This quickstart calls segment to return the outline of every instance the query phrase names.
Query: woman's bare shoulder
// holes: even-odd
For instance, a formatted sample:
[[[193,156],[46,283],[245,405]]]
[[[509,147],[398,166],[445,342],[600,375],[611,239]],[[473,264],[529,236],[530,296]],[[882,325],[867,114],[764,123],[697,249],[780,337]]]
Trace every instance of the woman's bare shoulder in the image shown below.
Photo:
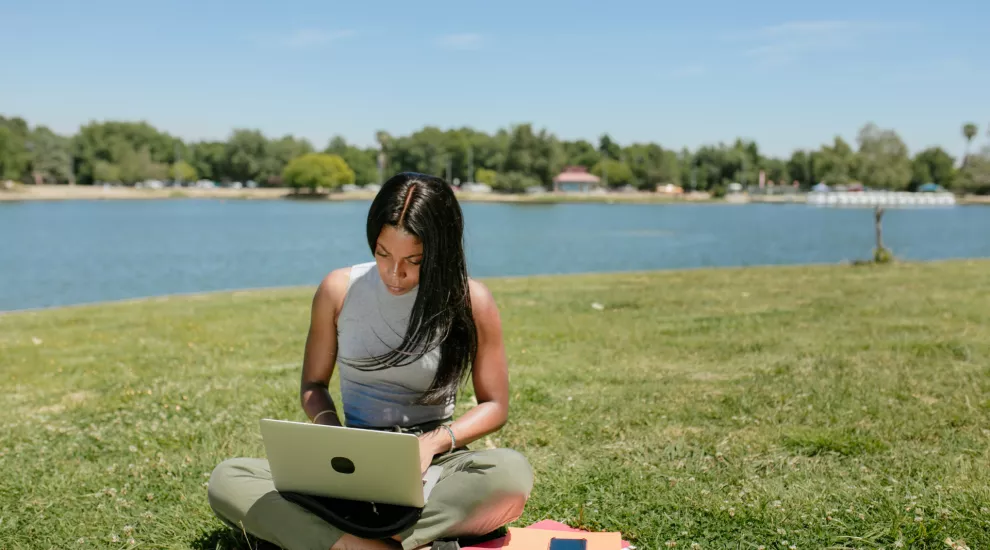
[[[497,306],[494,298],[488,287],[479,281],[473,279],[469,279],[469,291],[472,309],[476,318],[480,317],[484,318],[493,314],[497,315]]]
[[[333,270],[324,277],[317,289],[314,298],[314,305],[318,304],[322,307],[330,307],[337,315],[342,307],[347,291],[351,270],[350,266]]]

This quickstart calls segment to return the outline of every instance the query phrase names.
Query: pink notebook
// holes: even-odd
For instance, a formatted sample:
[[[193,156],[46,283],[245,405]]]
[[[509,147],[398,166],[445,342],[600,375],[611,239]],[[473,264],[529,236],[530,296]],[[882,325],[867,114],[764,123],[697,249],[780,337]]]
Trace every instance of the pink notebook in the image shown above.
[[[573,532],[581,532],[581,530],[572,528],[564,524],[551,520],[543,520],[525,528],[556,531]],[[504,547],[505,541],[504,537],[472,546],[462,548],[462,550],[473,550],[500,549]],[[622,549],[624,550],[633,548],[628,541],[622,541]]]

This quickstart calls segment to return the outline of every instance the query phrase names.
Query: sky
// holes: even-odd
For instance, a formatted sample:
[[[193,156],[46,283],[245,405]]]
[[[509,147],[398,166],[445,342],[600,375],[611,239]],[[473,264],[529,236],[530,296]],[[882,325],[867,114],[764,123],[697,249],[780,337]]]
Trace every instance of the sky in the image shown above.
[[[383,1],[104,1],[0,0],[0,116],[18,116],[69,135],[91,120],[143,120],[186,140],[225,139],[234,128],[256,128],[273,138],[288,134],[305,137],[321,149],[334,134],[362,146],[371,145],[378,129],[402,136],[428,125],[449,128],[466,126],[489,132],[518,123],[531,123],[564,139],[596,140],[605,132],[621,144],[651,141],[677,150],[745,138],[756,140],[764,154],[786,157],[797,148],[816,148],[839,135],[854,145],[858,129],[868,122],[897,131],[912,152],[938,145],[959,157],[964,149],[961,124],[972,121],[981,127],[973,149],[990,142],[990,1],[834,0],[828,2],[762,1],[642,1],[528,0],[415,2]]]

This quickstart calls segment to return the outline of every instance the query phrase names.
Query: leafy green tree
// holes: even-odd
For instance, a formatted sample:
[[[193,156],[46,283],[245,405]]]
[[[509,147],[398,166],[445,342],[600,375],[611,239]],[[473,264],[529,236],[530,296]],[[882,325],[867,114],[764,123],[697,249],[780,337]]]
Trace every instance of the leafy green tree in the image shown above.
[[[355,173],[340,156],[322,153],[309,153],[291,160],[283,171],[282,178],[284,184],[297,190],[306,188],[313,192],[319,189],[335,189],[347,184],[353,184],[355,180]]]
[[[615,160],[619,160],[621,153],[621,147],[613,141],[609,135],[606,133],[600,136],[599,141],[598,152],[603,156]]]
[[[0,179],[20,180],[25,175],[28,166],[29,158],[23,137],[18,135],[15,129],[0,123]]]
[[[693,189],[697,188],[697,170],[694,164],[695,160],[693,155],[688,148],[684,147],[677,154],[677,162],[680,169],[680,185],[685,189]]]
[[[262,184],[273,186],[280,186],[282,173],[285,167],[293,159],[315,150],[307,139],[297,139],[289,134],[277,140],[270,141],[268,147],[268,154],[258,176]]]
[[[865,185],[874,188],[900,190],[906,189],[911,179],[912,173],[911,163],[906,145],[894,131],[880,129],[875,124],[869,123],[862,128],[858,134],[859,150],[858,176]]]
[[[23,118],[17,117],[7,118],[0,115],[0,127],[6,127],[15,135],[25,140],[27,139],[30,133],[30,129],[28,123]]]
[[[392,136],[387,131],[376,131],[376,142],[379,148],[376,160],[376,168],[382,170],[377,180],[378,183],[383,183],[389,173],[389,156],[393,142]]]
[[[237,129],[231,135],[227,141],[225,148],[226,159],[225,166],[226,170],[221,179],[227,179],[244,182],[249,180],[258,181],[264,181],[263,176],[273,175],[265,173],[266,169],[270,170],[273,165],[271,161],[271,152],[268,139],[258,130]]]
[[[623,147],[603,133],[595,143],[584,140],[562,141],[546,129],[536,129],[530,124],[517,124],[490,134],[465,127],[446,130],[428,126],[400,138],[376,132],[377,147],[357,148],[338,136],[323,151],[340,157],[362,184],[399,171],[418,171],[469,181],[485,181],[503,190],[520,190],[536,182],[547,187],[566,164],[583,166],[606,178],[611,187],[631,184],[648,189],[663,183],[678,183],[689,189],[719,190],[732,181],[753,184],[762,169],[770,180],[786,183],[796,180],[806,187],[822,181],[835,185],[860,179],[872,186],[898,188],[933,181],[946,187],[979,185],[981,173],[977,168],[966,173],[965,183],[952,167],[952,157],[936,147],[909,159],[895,133],[870,126],[861,131],[858,153],[839,137],[815,151],[796,151],[787,159],[763,157],[756,142],[745,140],[700,146],[696,151],[669,151],[654,143],[636,143]],[[132,183],[148,179],[163,179],[177,175],[224,181],[252,181],[279,186],[289,162],[314,151],[308,141],[288,135],[270,140],[258,130],[235,129],[226,141],[186,143],[143,122],[109,121],[87,123],[69,140],[41,126],[32,130],[24,119],[0,117],[0,177],[51,182],[72,181],[74,173],[81,183],[106,180]],[[974,123],[963,127],[968,150],[979,129]]]
[[[909,187],[909,190],[915,190],[920,186],[928,182],[932,182],[933,178],[931,174],[931,168],[927,163],[923,162],[916,156],[912,163],[912,175]]]
[[[536,178],[521,172],[509,172],[502,174],[497,174],[495,183],[492,187],[497,191],[509,193],[518,193],[523,192],[528,188],[541,186],[541,182]]]
[[[978,126],[974,123],[967,123],[963,125],[962,132],[966,141],[966,146],[963,163],[965,165],[968,159],[970,146],[973,139],[978,133]]]
[[[169,168],[167,164],[155,162],[152,158],[150,151],[147,147],[142,147],[138,152],[126,145],[121,145],[113,156],[119,160],[116,164],[119,170],[120,181],[129,184],[133,184],[148,180],[167,180]]]
[[[553,178],[557,176],[564,168],[566,159],[564,149],[557,137],[545,129],[541,129],[537,135],[536,148],[536,160],[533,165],[533,174],[546,189],[552,187]]]
[[[462,131],[467,139],[467,146],[470,151],[471,169],[484,168],[496,171],[504,169],[506,158],[506,152],[508,148],[508,135],[503,131],[493,136],[486,133],[469,130]]]
[[[760,153],[758,145],[753,141],[737,139],[731,148],[720,147],[722,160],[719,166],[719,180],[713,184],[723,184],[737,182],[747,185],[758,183],[759,172],[768,168],[768,160]],[[767,179],[777,180],[772,177]]]
[[[710,190],[733,181],[751,183],[755,181],[758,166],[747,166],[750,153],[743,147],[728,147],[723,144],[717,146],[709,145],[700,147],[696,153],[690,156],[688,171],[688,188],[700,190]]]
[[[378,182],[377,153],[374,149],[362,149],[348,144],[345,139],[339,136],[334,136],[324,150],[324,153],[339,155],[354,172],[356,181],[362,184]]]
[[[680,181],[682,169],[677,153],[671,150],[664,150],[660,164],[651,171],[649,175],[650,183],[665,184],[675,184]]]
[[[956,175],[955,165],[955,159],[940,147],[933,147],[920,152],[915,156],[912,162],[912,171],[911,188],[914,189],[928,182],[933,182],[947,189],[952,189]]]
[[[766,173],[768,181],[772,181],[777,185],[790,185],[792,180],[788,171],[787,163],[779,159],[768,158],[763,161],[762,166]]]
[[[450,175],[451,181],[465,182],[472,181],[476,166],[475,151],[472,145],[472,139],[475,132],[469,128],[461,128],[448,131],[446,136],[447,142],[449,167],[451,171]]]
[[[517,172],[529,175],[538,179],[541,185],[548,186],[563,167],[566,159],[564,148],[556,138],[544,129],[536,133],[530,124],[520,124],[512,127],[509,137],[505,164],[503,170],[507,172]]]
[[[617,188],[634,183],[634,176],[630,167],[626,164],[617,160],[605,159],[595,165],[592,170],[592,173],[606,180],[609,187]]]
[[[73,153],[76,159],[77,173],[80,183],[91,183],[93,179],[93,165],[98,160],[120,165],[124,178],[129,170],[124,168],[127,163],[123,157],[143,150],[147,151],[149,164],[162,164],[167,173],[167,165],[175,161],[177,153],[184,154],[185,145],[179,139],[162,132],[145,122],[123,122],[112,121],[98,123],[94,122],[83,126],[73,139]],[[150,171],[156,176],[162,176],[162,169],[157,166]]]
[[[496,184],[497,174],[495,171],[484,168],[478,168],[475,175],[474,182],[486,184],[494,188]]]
[[[435,127],[428,126],[410,135],[398,138],[386,137],[387,152],[383,160],[387,165],[385,172],[389,174],[401,171],[414,171],[446,177],[449,167],[450,177],[466,181],[470,180],[477,168],[485,168],[497,171],[507,170],[510,136],[508,132],[501,130],[493,136],[467,128],[463,128],[443,131]],[[377,152],[368,149],[367,155],[374,162]],[[513,161],[525,160],[518,157]],[[377,161],[374,165],[377,171]]]
[[[46,127],[41,126],[33,129],[29,137],[28,145],[30,160],[30,170],[39,180],[48,183],[74,183],[72,164],[71,144],[70,140],[56,134]]]
[[[392,168],[398,171],[411,171],[435,175],[441,175],[445,168],[442,161],[446,151],[446,134],[438,128],[432,126],[428,126],[410,135],[396,139],[393,145],[392,160]]]
[[[818,151],[812,155],[812,172],[816,182],[824,182],[829,185],[838,185],[850,183],[854,179],[858,169],[858,160],[855,153],[846,141],[836,136],[832,146],[824,146]]]
[[[811,174],[811,157],[806,151],[798,150],[793,152],[791,157],[787,164],[787,170],[791,178],[798,181],[801,186],[805,188],[811,187],[815,184]]]
[[[179,162],[173,163],[169,169],[169,179],[176,181],[187,182],[192,182],[197,180],[198,176],[195,168],[190,164],[180,160]]]
[[[439,140],[435,147],[438,151],[436,165],[437,174],[450,179],[452,184],[455,179],[461,181],[468,181],[472,179],[473,173],[479,166],[484,167],[486,155],[490,156],[490,152],[485,151],[490,148],[490,140],[485,140],[485,135],[468,128],[450,129],[437,136]],[[500,161],[504,164],[504,156]]]
[[[621,155],[626,161],[632,171],[636,185],[641,189],[655,189],[658,184],[675,183],[680,180],[680,168],[676,153],[672,151],[666,151],[658,145],[650,143],[648,144],[634,144],[623,149]]]
[[[28,178],[32,160],[30,141],[30,130],[26,121],[20,117],[6,118],[0,115],[0,179],[22,180]]]
[[[534,172],[533,167],[536,157],[538,139],[534,133],[530,124],[521,124],[511,128],[510,138],[508,148],[508,156],[505,167],[506,172],[517,172],[525,174],[531,174]]]
[[[956,186],[957,190],[967,193],[980,194],[990,194],[990,146],[987,146],[978,154],[971,155],[966,164],[961,170],[956,181]]]
[[[101,160],[97,160],[92,167],[92,175],[94,182],[113,183],[121,182],[120,168],[117,166],[106,161]]]
[[[574,142],[564,142],[562,145],[567,165],[578,166],[583,166],[590,171],[601,159],[601,154],[590,142],[583,140],[579,140]]]
[[[212,181],[219,181],[224,179],[228,179],[226,166],[227,162],[226,144],[223,142],[214,141],[212,142],[200,142],[192,145],[190,149],[191,157],[191,163],[199,177],[205,178]]]

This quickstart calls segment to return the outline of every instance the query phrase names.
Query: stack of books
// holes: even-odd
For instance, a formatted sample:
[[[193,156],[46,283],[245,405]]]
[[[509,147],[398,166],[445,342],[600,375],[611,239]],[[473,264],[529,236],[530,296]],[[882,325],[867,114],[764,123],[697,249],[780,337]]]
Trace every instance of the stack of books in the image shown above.
[[[619,532],[592,532],[582,531],[552,520],[545,520],[523,528],[510,528],[507,536],[464,548],[462,550],[492,550],[496,549],[513,550],[547,550],[552,538],[581,539],[586,540],[586,550],[636,550],[628,541],[623,541]]]

